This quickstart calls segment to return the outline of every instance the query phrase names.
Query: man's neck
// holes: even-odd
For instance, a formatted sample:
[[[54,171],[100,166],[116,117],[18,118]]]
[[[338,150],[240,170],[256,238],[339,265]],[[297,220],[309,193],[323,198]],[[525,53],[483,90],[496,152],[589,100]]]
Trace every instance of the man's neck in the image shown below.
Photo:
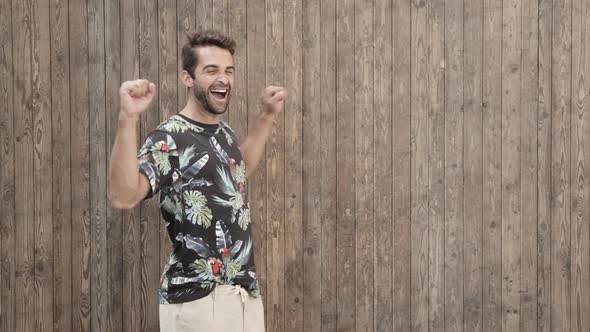
[[[189,97],[187,103],[180,113],[185,116],[197,122],[208,124],[216,124],[220,122],[222,116],[220,115],[213,114],[205,110],[204,107],[193,98]]]

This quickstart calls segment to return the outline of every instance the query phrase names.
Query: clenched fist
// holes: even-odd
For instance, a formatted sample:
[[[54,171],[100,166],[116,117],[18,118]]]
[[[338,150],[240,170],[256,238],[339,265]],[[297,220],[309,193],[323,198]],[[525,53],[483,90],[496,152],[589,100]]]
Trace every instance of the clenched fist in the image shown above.
[[[288,95],[287,89],[277,86],[268,86],[263,90],[261,100],[262,98],[263,109],[264,111],[272,114],[276,114],[282,111],[284,106],[284,102]]]
[[[127,81],[122,84],[119,91],[120,101],[120,113],[129,117],[137,117],[148,108],[152,101],[156,91],[156,85],[144,79],[138,79],[140,80]]]

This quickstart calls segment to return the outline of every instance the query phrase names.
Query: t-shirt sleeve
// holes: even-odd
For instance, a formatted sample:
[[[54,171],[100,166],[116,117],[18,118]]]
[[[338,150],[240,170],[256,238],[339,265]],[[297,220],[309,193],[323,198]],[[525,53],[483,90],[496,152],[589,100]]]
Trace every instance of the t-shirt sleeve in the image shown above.
[[[150,198],[158,193],[162,187],[172,185],[174,170],[178,168],[178,152],[176,144],[173,138],[167,133],[159,131],[153,131],[146,139],[138,154],[138,163],[139,171],[148,177],[151,189],[146,198]]]

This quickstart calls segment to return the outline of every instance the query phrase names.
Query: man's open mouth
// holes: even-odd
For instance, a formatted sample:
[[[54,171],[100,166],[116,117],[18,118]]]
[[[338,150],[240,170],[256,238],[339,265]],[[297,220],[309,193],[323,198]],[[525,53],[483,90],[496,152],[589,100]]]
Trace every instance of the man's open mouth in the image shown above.
[[[213,96],[214,97],[219,100],[223,100],[227,97],[229,90],[227,89],[211,89],[210,91]]]

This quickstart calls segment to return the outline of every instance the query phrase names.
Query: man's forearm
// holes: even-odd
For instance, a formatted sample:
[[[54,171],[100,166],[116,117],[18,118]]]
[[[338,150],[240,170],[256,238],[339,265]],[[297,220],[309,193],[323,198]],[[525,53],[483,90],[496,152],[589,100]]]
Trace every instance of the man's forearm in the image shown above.
[[[139,173],[137,161],[137,144],[136,140],[137,126],[137,118],[120,115],[118,123],[116,136],[111,156],[110,165],[110,198],[113,205],[118,208],[128,208],[136,204],[136,197],[139,186]]]
[[[249,178],[254,172],[263,155],[265,144],[272,131],[272,128],[274,120],[274,114],[272,113],[262,111],[257,119],[255,127],[240,146],[241,152],[246,165],[246,177]]]

